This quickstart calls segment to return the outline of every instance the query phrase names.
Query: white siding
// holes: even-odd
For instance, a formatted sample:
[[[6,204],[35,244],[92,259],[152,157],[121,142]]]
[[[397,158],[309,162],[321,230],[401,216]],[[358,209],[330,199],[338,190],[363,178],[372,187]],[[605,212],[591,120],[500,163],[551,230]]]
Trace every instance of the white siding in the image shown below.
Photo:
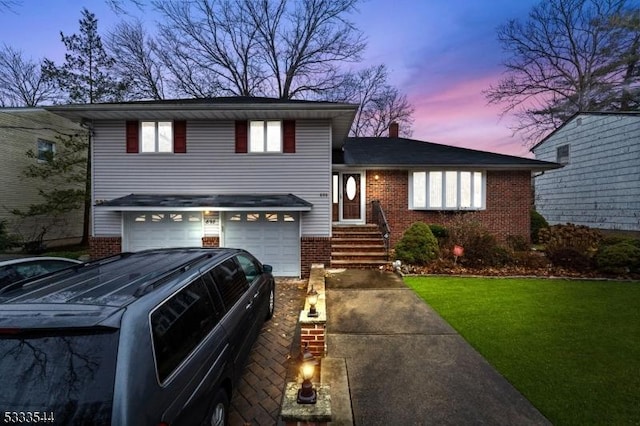
[[[569,144],[569,163],[561,169],[548,171],[535,179],[536,209],[552,224],[568,222],[605,229],[631,230],[640,231],[640,117],[632,115],[593,115],[586,114],[576,117],[534,150],[537,160],[556,161],[556,147]]]
[[[197,194],[291,193],[313,204],[312,211],[302,213],[302,236],[330,236],[330,200],[331,160],[330,121],[296,121],[296,154],[235,154],[235,123],[231,121],[223,122],[191,121],[187,123],[187,154],[126,154],[125,149],[125,122],[119,121],[94,123],[94,200],[108,200],[134,193]],[[121,230],[120,213],[96,211],[93,235],[119,235]]]

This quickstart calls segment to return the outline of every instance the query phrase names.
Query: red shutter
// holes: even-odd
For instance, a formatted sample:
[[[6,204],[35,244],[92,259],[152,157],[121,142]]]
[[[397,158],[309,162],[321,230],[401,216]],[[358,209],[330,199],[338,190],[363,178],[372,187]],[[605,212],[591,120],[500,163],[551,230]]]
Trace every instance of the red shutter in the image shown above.
[[[186,121],[173,121],[173,135],[174,153],[186,153]]]
[[[284,120],[283,123],[283,153],[296,153],[295,128],[295,121],[291,120]]]
[[[139,130],[138,121],[126,121],[126,153],[139,153]]]
[[[236,121],[235,126],[235,153],[248,153],[248,121]]]

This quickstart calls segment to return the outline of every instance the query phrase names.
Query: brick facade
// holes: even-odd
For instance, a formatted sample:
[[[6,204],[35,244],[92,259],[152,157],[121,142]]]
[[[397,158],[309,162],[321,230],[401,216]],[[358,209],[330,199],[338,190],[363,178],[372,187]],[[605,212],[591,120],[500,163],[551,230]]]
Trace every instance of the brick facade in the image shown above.
[[[325,323],[300,323],[300,337],[301,351],[306,345],[310,352],[316,357],[323,357],[325,354]]]
[[[532,205],[531,182],[531,173],[528,169],[523,171],[489,171],[485,174],[487,179],[486,192],[486,210],[462,213],[471,215],[483,224],[486,229],[496,235],[499,241],[504,242],[509,235],[520,235],[529,240],[530,232],[530,210]],[[408,210],[408,170],[368,170],[366,182],[367,212],[367,222],[372,223],[371,201],[379,200],[387,218],[391,231],[390,243],[392,247],[398,242],[404,231],[413,223],[417,221],[423,221],[427,223],[438,223],[446,226],[459,212]]]
[[[328,267],[330,265],[331,255],[331,239],[328,237],[301,237],[301,272],[302,278],[309,278],[310,268],[312,264],[323,264]]]
[[[112,236],[108,237],[89,237],[89,254],[91,259],[96,259],[105,257],[121,253],[122,249],[122,238],[119,236]]]

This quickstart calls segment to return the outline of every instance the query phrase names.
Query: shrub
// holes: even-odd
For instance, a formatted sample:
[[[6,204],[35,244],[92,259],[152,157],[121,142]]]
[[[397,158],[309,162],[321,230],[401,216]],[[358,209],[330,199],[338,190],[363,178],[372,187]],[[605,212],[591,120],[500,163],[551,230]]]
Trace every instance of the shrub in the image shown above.
[[[624,243],[640,248],[640,239],[630,237],[620,236],[605,236],[601,241],[599,247],[601,248],[605,246],[610,246],[619,244]]]
[[[531,248],[529,242],[523,235],[508,235],[506,239],[507,245],[511,250],[516,251],[527,251]]]
[[[395,247],[395,257],[404,263],[418,265],[424,265],[437,258],[439,253],[438,242],[428,225],[423,222],[416,222],[409,227],[404,233],[402,238]]]
[[[520,266],[525,268],[536,269],[546,269],[550,264],[549,259],[541,253],[537,252],[527,251],[523,251],[519,252],[512,253],[513,262],[515,265]]]
[[[7,224],[5,220],[1,220],[0,223],[0,251],[8,250],[18,245],[18,240],[14,235],[9,235],[6,228]]]
[[[590,265],[590,261],[595,254],[602,239],[602,234],[598,231],[585,226],[570,224],[564,225],[556,225],[543,229],[539,230],[539,240],[546,245],[545,249],[548,257],[555,265],[565,267],[573,267],[567,263],[572,259],[580,265],[576,268],[582,269],[586,259]]]
[[[449,234],[447,246],[461,245],[464,249],[464,254],[459,260],[460,263],[471,267],[494,266],[501,266],[510,262],[510,253],[503,248],[499,247],[496,237],[490,233],[477,221],[465,216],[460,215],[448,226]]]
[[[540,229],[547,228],[549,227],[549,225],[545,218],[539,213],[535,210],[532,209],[530,212],[530,231],[531,241],[535,243],[539,243],[539,233]]]
[[[440,240],[441,239],[445,239],[448,237],[449,233],[446,227],[442,225],[438,224],[428,224],[429,227],[435,237]]]
[[[592,261],[590,257],[583,252],[570,247],[564,247],[562,248],[558,248],[547,252],[547,256],[553,265],[581,272],[592,268]]]
[[[621,242],[613,245],[607,245],[601,248],[596,255],[595,259],[597,267],[600,271],[608,273],[640,272],[640,249],[630,242]]]

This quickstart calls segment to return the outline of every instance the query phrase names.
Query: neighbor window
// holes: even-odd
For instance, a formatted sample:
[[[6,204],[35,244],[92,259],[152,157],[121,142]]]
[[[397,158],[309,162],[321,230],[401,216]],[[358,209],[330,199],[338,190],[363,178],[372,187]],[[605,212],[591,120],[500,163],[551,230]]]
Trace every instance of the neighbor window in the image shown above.
[[[564,145],[557,147],[557,155],[556,162],[560,164],[565,165],[569,163],[569,145]]]
[[[410,203],[409,208],[414,209],[437,210],[479,210],[485,208],[485,190],[486,184],[485,173],[478,171],[417,171],[410,173]]]
[[[173,152],[173,127],[171,122],[141,121],[141,152],[154,153],[169,153]]]
[[[42,140],[38,140],[37,145],[37,160],[42,162],[51,160],[55,152],[55,143],[50,141]]]
[[[249,152],[255,153],[272,152],[282,152],[282,126],[280,121],[251,121],[249,127]]]

